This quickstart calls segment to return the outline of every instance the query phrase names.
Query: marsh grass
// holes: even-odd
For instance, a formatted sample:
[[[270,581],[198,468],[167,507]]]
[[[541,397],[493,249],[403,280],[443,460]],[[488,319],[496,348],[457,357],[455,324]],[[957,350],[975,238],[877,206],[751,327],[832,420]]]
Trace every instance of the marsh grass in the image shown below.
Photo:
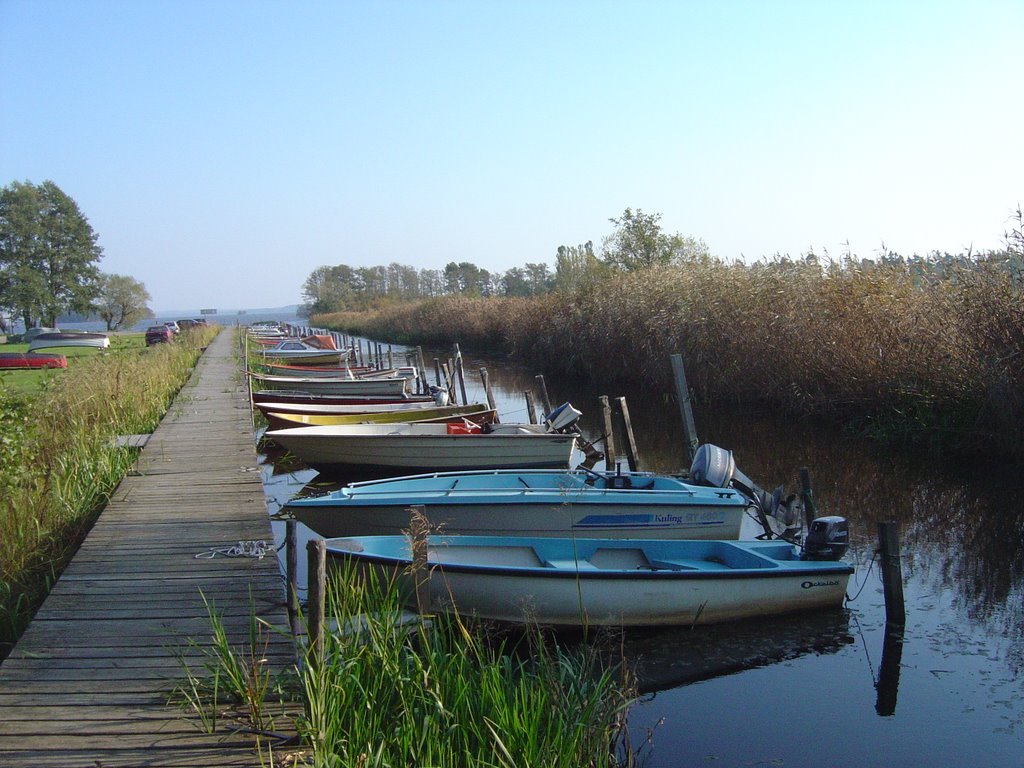
[[[115,447],[114,436],[152,432],[188,376],[202,346],[217,332],[213,328],[187,334],[177,343],[147,349],[133,344],[117,345],[106,354],[76,357],[60,375],[43,378],[31,394],[0,386],[0,622],[0,658],[5,657],[68,560],[72,556],[121,478],[134,466],[134,451]]]
[[[396,582],[342,568],[330,579],[331,615],[339,631],[326,635],[323,656],[304,665],[301,675],[307,710],[298,727],[310,749],[308,764],[318,766],[462,765],[467,766],[614,766],[631,764],[633,758],[625,744],[625,714],[634,691],[617,666],[600,663],[595,652],[583,646],[567,650],[535,629],[519,635],[503,635],[487,625],[473,623],[453,615],[408,618]]]
[[[392,307],[373,313],[318,316],[312,322],[380,339],[426,344],[458,341],[465,346],[504,352],[547,373],[584,377],[647,392],[672,392],[670,354],[683,353],[689,382],[701,402],[765,405],[798,416],[824,416],[892,440],[966,450],[981,449],[1024,458],[1024,281],[1019,253],[1011,252],[972,257],[868,261],[779,258],[750,265],[705,259],[682,265],[617,275],[582,290],[527,299],[451,297]]]
[[[206,730],[240,727],[263,734],[276,722],[268,713],[268,692],[277,697],[284,713],[291,698],[303,700],[303,712],[296,720],[299,742],[295,763],[318,767],[423,765],[428,766],[546,766],[567,768],[634,765],[635,757],[627,742],[625,717],[636,690],[618,667],[588,647],[564,648],[535,629],[512,635],[453,616],[419,617],[405,613],[397,582],[342,566],[331,572],[328,585],[329,615],[335,630],[326,634],[321,655],[310,652],[291,677],[271,678],[261,657],[265,644],[255,626],[243,648],[230,648],[217,613],[210,609],[211,637],[207,643],[190,643],[182,657],[185,673],[171,699],[197,715]]]

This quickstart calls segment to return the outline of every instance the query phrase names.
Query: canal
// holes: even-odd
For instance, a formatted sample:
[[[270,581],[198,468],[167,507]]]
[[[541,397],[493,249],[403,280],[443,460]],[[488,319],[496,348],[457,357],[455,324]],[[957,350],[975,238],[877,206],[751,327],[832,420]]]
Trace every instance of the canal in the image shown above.
[[[637,670],[641,694],[628,715],[632,744],[641,749],[649,768],[676,766],[834,766],[982,766],[1018,768],[1024,763],[1024,511],[1018,478],[995,462],[989,466],[947,466],[912,454],[896,453],[821,426],[698,406],[695,416],[699,439],[733,451],[740,470],[764,487],[797,491],[799,468],[809,469],[819,515],[836,514],[849,519],[852,543],[846,559],[857,566],[843,610],[722,626],[625,632],[620,645]],[[569,401],[585,413],[581,425],[588,440],[601,436],[598,395],[627,396],[643,470],[672,472],[684,467],[681,421],[673,398],[587,388],[547,379],[552,404]],[[470,401],[485,401],[478,369],[486,366],[502,422],[527,421],[524,391],[535,388],[534,372],[465,353],[466,384]],[[903,632],[887,631],[881,581],[875,555],[879,520],[899,523],[907,617]],[[316,472],[261,453],[263,481],[271,514],[294,495],[337,487],[317,483]],[[311,534],[300,526],[300,553]],[[279,545],[283,542],[284,524],[274,523]],[[752,523],[743,537],[758,532]]]

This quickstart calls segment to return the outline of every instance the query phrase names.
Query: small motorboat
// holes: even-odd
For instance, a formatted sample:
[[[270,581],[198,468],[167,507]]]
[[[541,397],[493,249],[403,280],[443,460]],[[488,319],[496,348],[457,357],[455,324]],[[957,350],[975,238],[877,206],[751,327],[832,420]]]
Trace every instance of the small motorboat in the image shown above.
[[[348,472],[384,472],[393,474],[396,469],[411,472],[497,468],[568,468],[578,435],[576,428],[581,413],[566,402],[550,414],[545,424],[448,424],[426,423],[364,424],[329,426],[314,426],[268,431],[263,436],[286,449],[307,465],[326,475]]]
[[[254,373],[249,375],[261,386],[286,391],[334,395],[351,395],[355,396],[382,395],[401,397],[407,393],[408,380],[400,377],[390,378],[358,379],[335,377],[325,377],[303,378],[292,376],[274,376]]]
[[[409,526],[409,506],[421,506],[432,530],[461,535],[579,536],[600,538],[737,539],[742,521],[750,502],[737,490],[692,485],[677,477],[644,473],[606,474],[580,469],[576,470],[491,470],[444,472],[352,483],[327,495],[293,499],[284,506],[299,521],[324,537],[397,533]]]
[[[345,351],[337,349],[331,336],[315,335],[298,339],[288,338],[271,345],[266,346],[259,351],[266,361],[285,362],[293,364],[309,364],[313,365],[336,364],[341,365]]]
[[[63,355],[52,353],[28,353],[15,352],[11,353],[0,353],[0,369],[30,369],[53,368],[67,368],[67,358]]]
[[[253,391],[252,396],[254,406],[262,410],[264,406],[289,406],[285,409],[277,408],[277,410],[288,410],[291,406],[308,405],[317,407],[328,406],[356,406],[402,404],[432,404],[436,402],[436,397],[428,395],[333,395],[295,390],[264,390]]]
[[[811,527],[822,534],[813,543],[810,535],[802,548],[782,539],[764,541],[654,540],[432,535],[424,537],[418,567],[414,567],[414,540],[405,535],[338,538],[326,540],[329,555],[351,561],[364,568],[379,569],[404,581],[413,606],[425,611],[455,610],[464,615],[512,623],[535,623],[560,627],[701,625],[815,609],[840,608],[853,567],[837,560],[845,554],[848,538],[847,521],[837,517],[818,518]],[[416,584],[426,581],[420,605],[416,606]]]
[[[281,412],[270,409],[263,413],[271,430],[292,428],[306,426],[326,426],[360,424],[383,424],[405,422],[445,422],[458,423],[464,420],[480,425],[494,423],[497,413],[485,404],[473,403],[468,405],[434,406],[430,404],[419,408],[360,410],[358,406],[350,413],[295,413]]]
[[[39,349],[67,347],[88,347],[102,350],[110,347],[110,339],[106,334],[80,331],[68,331],[66,332],[56,332],[44,333],[37,335],[29,342],[28,351],[32,352]]]

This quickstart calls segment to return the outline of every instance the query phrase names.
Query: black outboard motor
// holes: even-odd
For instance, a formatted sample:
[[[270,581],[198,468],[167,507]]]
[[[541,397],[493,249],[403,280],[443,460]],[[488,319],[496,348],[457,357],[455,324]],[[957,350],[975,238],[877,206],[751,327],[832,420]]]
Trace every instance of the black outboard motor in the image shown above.
[[[812,560],[840,560],[848,550],[849,542],[849,531],[847,519],[839,516],[827,516],[813,519],[803,547],[803,557]]]

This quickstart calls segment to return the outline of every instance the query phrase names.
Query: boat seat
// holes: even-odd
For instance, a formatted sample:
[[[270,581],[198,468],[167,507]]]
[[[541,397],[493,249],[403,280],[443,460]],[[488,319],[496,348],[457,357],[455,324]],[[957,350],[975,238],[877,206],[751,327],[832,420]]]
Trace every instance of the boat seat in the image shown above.
[[[546,559],[544,565],[554,568],[571,571],[577,570],[584,571],[591,571],[598,570],[598,567],[586,560],[560,559]]]
[[[675,571],[688,570],[708,570],[714,567],[715,564],[710,564],[706,561],[703,561],[699,564],[693,561],[679,560],[670,560],[656,559],[650,561],[650,566],[655,570],[671,570]],[[726,566],[717,566],[722,570]]]
[[[590,557],[589,560],[596,568],[610,570],[639,570],[652,568],[650,562],[643,551],[638,548],[624,548],[598,547]]]

